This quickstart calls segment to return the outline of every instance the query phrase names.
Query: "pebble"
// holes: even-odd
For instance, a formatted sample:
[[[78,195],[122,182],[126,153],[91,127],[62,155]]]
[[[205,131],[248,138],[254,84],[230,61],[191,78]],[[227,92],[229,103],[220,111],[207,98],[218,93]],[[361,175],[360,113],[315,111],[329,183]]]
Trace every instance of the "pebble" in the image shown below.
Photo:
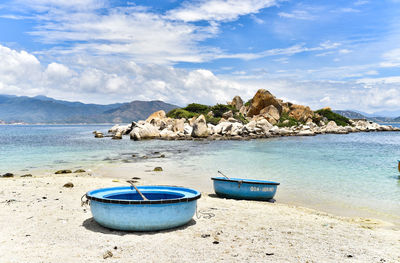
[[[106,259],[110,257],[113,257],[113,253],[111,251],[107,250],[103,255],[103,259]]]
[[[83,169],[77,169],[77,170],[73,172],[75,173],[82,173],[87,172]]]
[[[210,237],[210,234],[202,234],[201,237],[204,238]]]
[[[156,167],[152,170],[155,171],[159,172],[163,171],[162,167]]]
[[[3,178],[7,178],[14,177],[14,174],[12,173],[7,173],[2,175]]]
[[[68,182],[62,186],[66,188],[70,188],[74,187],[74,184],[72,182]]]
[[[21,175],[21,177],[32,177],[32,174],[23,174],[25,175]]]
[[[72,171],[70,170],[63,169],[65,170],[59,170],[54,173],[57,174],[63,174],[72,173]]]

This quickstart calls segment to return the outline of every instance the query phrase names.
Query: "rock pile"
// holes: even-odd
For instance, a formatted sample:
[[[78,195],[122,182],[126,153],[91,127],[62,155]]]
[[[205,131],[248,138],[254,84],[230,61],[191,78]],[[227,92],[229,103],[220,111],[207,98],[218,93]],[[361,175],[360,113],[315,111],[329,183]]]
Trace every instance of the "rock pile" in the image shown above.
[[[260,88],[250,102],[243,105],[243,101],[239,96],[235,96],[230,104],[241,114],[245,117],[245,121],[241,122],[234,118],[234,113],[231,111],[224,112],[221,119],[217,125],[207,123],[206,118],[203,114],[187,120],[185,118],[175,119],[167,117],[164,111],[158,111],[153,113],[144,121],[133,122],[129,125],[115,125],[109,131],[112,135],[112,139],[121,139],[123,135],[129,135],[132,140],[153,139],[182,140],[205,138],[213,140],[230,139],[245,139],[266,138],[276,136],[310,136],[329,133],[342,134],[353,132],[386,131],[399,131],[400,129],[390,126],[382,125],[366,120],[351,121],[347,126],[340,126],[334,121],[329,121],[325,118],[314,112],[307,106],[299,105],[286,102],[276,98],[268,91]],[[290,126],[290,120],[296,121],[297,125]],[[94,137],[102,137],[103,134],[96,132]],[[213,115],[211,111],[206,115]],[[287,119],[282,120],[283,116]]]

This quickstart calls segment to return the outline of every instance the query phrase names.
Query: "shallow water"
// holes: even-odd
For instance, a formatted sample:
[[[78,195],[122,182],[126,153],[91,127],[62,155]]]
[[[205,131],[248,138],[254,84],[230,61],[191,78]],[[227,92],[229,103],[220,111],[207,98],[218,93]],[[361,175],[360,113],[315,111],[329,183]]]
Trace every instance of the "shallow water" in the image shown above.
[[[400,183],[396,160],[400,158],[400,132],[355,133],[346,135],[321,135],[313,137],[287,137],[247,141],[217,141],[209,142],[187,141],[161,141],[157,140],[136,142],[128,140],[95,139],[91,131],[97,130],[106,131],[111,125],[38,125],[10,126],[0,125],[0,174],[7,172],[22,173],[36,168],[49,169],[84,167],[101,163],[142,162],[142,156],[157,156],[161,153],[165,153],[169,161],[178,166],[180,171],[192,171],[187,176],[194,174],[208,178],[220,170],[233,177],[251,178],[273,180],[281,183],[278,192],[282,191],[293,200],[298,198],[300,202],[312,203],[317,206],[336,205],[339,209],[372,211],[393,215],[400,218]],[[137,155],[134,159],[131,154]]]

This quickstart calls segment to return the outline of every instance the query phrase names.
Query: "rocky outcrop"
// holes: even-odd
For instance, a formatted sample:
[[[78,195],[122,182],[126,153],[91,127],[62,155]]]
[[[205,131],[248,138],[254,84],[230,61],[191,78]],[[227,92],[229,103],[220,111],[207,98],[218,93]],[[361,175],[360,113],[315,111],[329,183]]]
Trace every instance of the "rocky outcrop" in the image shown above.
[[[364,120],[350,121],[350,125],[344,126],[340,126],[324,117],[322,117],[315,113],[307,106],[294,104],[277,99],[272,94],[265,90],[259,90],[253,98],[249,106],[244,106],[240,97],[235,97],[231,103],[243,116],[238,115],[235,110],[230,110],[222,114],[222,117],[216,125],[207,122],[204,115],[196,116],[189,119],[174,119],[166,117],[165,112],[159,111],[152,114],[144,121],[133,122],[131,125],[115,125],[109,131],[112,135],[105,135],[114,139],[122,139],[124,134],[129,134],[131,139],[136,140],[149,139],[182,140],[200,139],[221,140],[229,139],[235,140],[265,138],[277,136],[310,136],[327,133],[344,134],[352,132],[395,131],[399,131],[400,129],[387,126]],[[215,118],[213,112],[208,112],[206,116],[215,124]],[[95,131],[95,137],[103,137],[102,133]]]
[[[201,115],[194,121],[191,136],[195,138],[199,138],[204,137],[204,138],[208,137],[208,130],[205,118],[203,115]]]
[[[165,118],[166,116],[166,114],[164,110],[160,110],[160,111],[155,112],[150,115],[146,120],[146,122],[150,123],[151,121],[155,119],[159,119],[160,120]]]
[[[253,96],[252,102],[248,111],[247,114],[248,117],[252,117],[259,114],[261,110],[271,105],[275,106],[279,113],[283,112],[282,111],[282,106],[281,106],[279,101],[268,91],[264,89],[259,89],[261,90],[258,90],[254,97]]]
[[[302,122],[306,122],[309,118],[311,121],[315,113],[307,106],[300,105],[294,104],[292,104],[289,108],[289,117],[291,117],[297,120]]]
[[[228,103],[231,105],[235,107],[235,109],[240,110],[244,104],[243,105],[243,101],[240,96],[235,96],[232,101],[233,102]]]

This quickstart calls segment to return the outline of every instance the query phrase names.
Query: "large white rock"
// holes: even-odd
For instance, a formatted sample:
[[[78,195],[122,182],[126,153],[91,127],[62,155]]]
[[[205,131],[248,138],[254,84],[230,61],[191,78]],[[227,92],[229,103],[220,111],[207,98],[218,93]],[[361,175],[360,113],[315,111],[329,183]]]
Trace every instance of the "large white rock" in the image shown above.
[[[160,135],[161,138],[168,139],[172,139],[177,137],[178,136],[177,133],[167,129],[165,129],[161,131],[159,135]]]
[[[207,137],[208,135],[208,130],[206,121],[204,116],[202,115],[200,115],[194,122],[193,124],[192,137],[198,137],[196,138],[203,137]]]
[[[150,123],[146,123],[142,124],[135,123],[133,128],[131,132],[130,133],[130,138],[134,140],[149,139],[155,138],[159,137],[159,129],[151,124]]]
[[[187,135],[191,135],[192,133],[193,128],[190,124],[186,123],[184,123],[184,134]]]
[[[173,120],[172,131],[177,132],[184,132],[184,129],[185,119],[183,118],[179,119],[177,119]]]

